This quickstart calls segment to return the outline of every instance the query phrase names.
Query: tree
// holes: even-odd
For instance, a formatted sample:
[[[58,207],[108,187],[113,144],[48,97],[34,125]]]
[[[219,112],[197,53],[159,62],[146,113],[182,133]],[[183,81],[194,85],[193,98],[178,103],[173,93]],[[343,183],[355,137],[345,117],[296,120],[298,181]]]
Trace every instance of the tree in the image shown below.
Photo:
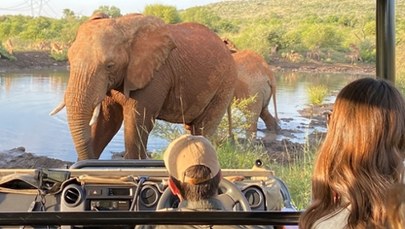
[[[221,19],[217,14],[210,10],[204,7],[195,7],[188,9],[181,13],[181,17],[182,21],[189,22],[195,22],[200,23],[205,25],[211,29],[217,32],[218,28],[218,25],[220,25]]]
[[[68,9],[64,9],[63,12],[63,14],[62,19],[69,20],[71,20],[75,18],[75,14],[72,10]]]
[[[181,21],[180,18],[179,14],[175,6],[167,6],[159,4],[153,4],[151,5],[147,5],[144,10],[143,14],[147,15],[151,15],[159,17],[165,21],[167,23],[172,24],[177,23]]]
[[[301,36],[303,45],[308,49],[312,49],[316,47],[323,48],[332,48],[339,49],[343,40],[343,36],[341,32],[335,27],[329,24],[309,24],[303,26]]]

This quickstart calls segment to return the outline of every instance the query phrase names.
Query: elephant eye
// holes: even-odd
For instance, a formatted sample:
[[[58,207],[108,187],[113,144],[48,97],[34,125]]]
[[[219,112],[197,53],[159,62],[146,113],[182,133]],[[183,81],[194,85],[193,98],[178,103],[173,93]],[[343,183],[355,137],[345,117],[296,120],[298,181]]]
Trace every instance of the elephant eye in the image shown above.
[[[106,70],[108,71],[112,71],[114,69],[115,63],[114,62],[110,62],[105,65],[106,66]]]

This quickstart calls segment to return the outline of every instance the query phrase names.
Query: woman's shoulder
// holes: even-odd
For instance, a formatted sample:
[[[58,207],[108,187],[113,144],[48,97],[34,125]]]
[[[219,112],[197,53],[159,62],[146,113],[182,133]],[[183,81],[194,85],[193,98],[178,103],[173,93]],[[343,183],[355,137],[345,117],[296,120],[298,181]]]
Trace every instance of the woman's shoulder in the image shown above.
[[[347,226],[348,218],[350,212],[349,208],[346,207],[338,210],[332,213],[321,218],[315,222],[312,228],[313,229],[343,229]]]

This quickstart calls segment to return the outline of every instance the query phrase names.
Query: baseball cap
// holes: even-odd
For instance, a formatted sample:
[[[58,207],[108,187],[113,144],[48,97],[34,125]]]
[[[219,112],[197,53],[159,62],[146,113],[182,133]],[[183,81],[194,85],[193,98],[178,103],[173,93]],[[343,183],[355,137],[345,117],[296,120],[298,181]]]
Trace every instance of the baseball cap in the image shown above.
[[[182,182],[186,182],[192,184],[198,184],[210,179],[216,176],[220,170],[220,166],[218,161],[217,154],[214,148],[210,142],[204,136],[196,135],[184,134],[170,143],[168,147],[164,153],[164,161],[166,168],[171,176]],[[185,171],[189,168],[196,165],[203,165],[209,168],[211,172],[210,177],[203,180],[187,177],[186,178]]]

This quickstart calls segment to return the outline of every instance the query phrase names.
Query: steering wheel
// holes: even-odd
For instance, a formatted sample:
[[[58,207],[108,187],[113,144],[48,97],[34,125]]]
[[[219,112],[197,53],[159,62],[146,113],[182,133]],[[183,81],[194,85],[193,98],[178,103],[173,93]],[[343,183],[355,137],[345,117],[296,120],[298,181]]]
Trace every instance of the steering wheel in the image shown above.
[[[235,184],[223,178],[222,178],[219,184],[219,190],[217,198],[223,205],[227,211],[252,211],[249,204],[245,197]],[[177,207],[179,201],[177,197],[172,194],[170,188],[166,188],[159,200],[157,206],[156,210],[159,210],[167,208],[173,208]]]

